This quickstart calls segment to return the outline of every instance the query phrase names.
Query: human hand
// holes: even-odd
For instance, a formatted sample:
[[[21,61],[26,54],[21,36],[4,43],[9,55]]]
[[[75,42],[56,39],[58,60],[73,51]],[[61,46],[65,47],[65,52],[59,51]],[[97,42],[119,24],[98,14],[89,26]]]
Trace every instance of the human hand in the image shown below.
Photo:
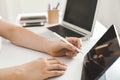
[[[51,58],[41,58],[29,63],[22,65],[19,67],[19,72],[20,70],[23,78],[20,79],[24,80],[42,80],[52,77],[59,76],[63,75],[66,69],[66,65],[65,65],[59,61],[55,58],[53,57],[49,57]]]
[[[56,41],[56,42],[54,41],[54,42],[51,42],[51,45],[49,45],[50,46],[50,49],[48,49],[48,52],[50,55],[52,55],[52,56],[68,56],[68,57],[73,57],[76,56],[78,52],[77,51],[75,47],[76,47],[80,49],[82,45],[81,45],[80,38],[76,38],[76,37],[69,37],[67,38],[68,41],[73,44],[74,46],[72,46],[64,42],[64,41]],[[74,47],[75,46],[75,47]]]

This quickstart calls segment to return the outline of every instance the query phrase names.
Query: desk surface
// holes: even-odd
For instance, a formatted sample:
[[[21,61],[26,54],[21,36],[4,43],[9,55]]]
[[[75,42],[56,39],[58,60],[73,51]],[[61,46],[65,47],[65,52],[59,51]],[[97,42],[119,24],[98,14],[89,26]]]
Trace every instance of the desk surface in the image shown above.
[[[96,22],[95,28],[94,32],[93,37],[86,41],[83,41],[83,43],[82,52],[86,53],[83,55],[82,54],[78,54],[77,56],[72,59],[71,59],[64,57],[59,57],[58,59],[68,65],[68,68],[64,75],[59,77],[53,78],[50,80],[80,80],[82,67],[82,63],[84,55],[86,54],[89,50],[97,41],[104,33],[106,30],[106,29],[103,25],[98,22]],[[2,40],[2,47],[0,53],[0,68],[11,67],[9,66],[14,66],[26,63],[33,60],[38,58],[43,57],[49,56],[50,55],[44,54],[45,53],[35,51],[28,49],[17,46],[16,46],[12,44],[8,41],[4,40]],[[120,65],[118,65],[118,62],[120,62],[120,59],[118,59],[116,63],[106,72],[107,76],[107,80],[119,80],[120,78],[118,74],[117,73],[115,78],[115,76],[112,75],[114,72],[115,75],[116,71],[118,72],[118,67],[119,69]],[[45,32],[46,31],[45,27],[34,27],[30,28],[32,27],[28,28],[30,30],[38,34],[41,34]],[[111,79],[111,75],[113,76],[112,77]]]

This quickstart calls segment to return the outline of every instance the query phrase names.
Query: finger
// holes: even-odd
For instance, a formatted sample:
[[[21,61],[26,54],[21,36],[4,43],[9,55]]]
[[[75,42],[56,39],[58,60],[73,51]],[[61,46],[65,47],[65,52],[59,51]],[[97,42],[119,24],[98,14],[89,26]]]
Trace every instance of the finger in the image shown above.
[[[79,38],[74,37],[70,37],[66,39],[68,40],[68,41],[78,48],[80,48],[82,45],[82,40]]]
[[[76,47],[79,48],[81,47],[80,39],[76,41],[75,44]]]
[[[74,37],[67,37],[66,39],[70,42],[74,42],[79,41],[80,38]]]
[[[67,66],[59,64],[54,64],[52,65],[47,69],[51,71],[52,70],[64,70],[64,72],[67,68]]]
[[[72,57],[77,56],[78,52],[75,52],[73,55],[74,56]]]
[[[53,64],[57,64],[66,65],[58,60],[52,60],[49,62],[52,66]]]
[[[79,40],[80,44],[79,42],[80,45],[78,46],[82,47],[82,39],[79,39],[80,41]]]
[[[49,57],[48,59],[50,64],[63,64],[61,62],[54,57]]]
[[[52,60],[51,59],[50,64],[62,64],[62,63],[56,60]]]
[[[49,59],[48,59],[50,64],[57,64],[66,65],[64,63],[60,62],[57,58],[53,57],[49,57]]]
[[[68,50],[72,51],[76,51],[76,48],[75,47],[70,45],[66,43],[62,43],[62,47]]]
[[[73,40],[72,43],[72,44],[78,48],[80,48],[82,46],[81,41],[79,38],[77,38]]]
[[[55,77],[63,75],[65,72],[66,71],[61,71],[57,70],[59,71],[55,70],[54,71],[50,71],[50,75],[51,77]]]
[[[48,57],[48,60],[56,60],[56,58],[54,57]]]
[[[68,57],[72,57],[77,56],[78,53],[76,52],[66,52],[66,56]]]
[[[66,56],[71,58],[74,57],[73,54],[69,53],[66,53]]]

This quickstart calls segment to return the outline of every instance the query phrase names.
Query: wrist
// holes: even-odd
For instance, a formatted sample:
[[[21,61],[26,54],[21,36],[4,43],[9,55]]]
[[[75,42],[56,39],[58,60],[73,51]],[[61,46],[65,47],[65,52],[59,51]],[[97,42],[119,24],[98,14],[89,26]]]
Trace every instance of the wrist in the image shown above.
[[[15,80],[26,80],[24,76],[24,69],[23,71],[22,67],[19,66],[15,68],[14,69],[13,75],[15,76]]]
[[[48,40],[46,43],[44,51],[46,51],[44,52],[50,55],[53,55],[51,53],[53,41]]]
[[[54,57],[61,56],[61,54],[58,54],[61,49],[62,45],[60,42],[61,41],[52,41],[48,42],[48,43],[46,47],[46,53],[47,53],[52,56]]]
[[[19,67],[10,67],[12,68],[8,68],[2,69],[0,71],[0,80],[24,80],[26,79],[23,79],[22,74],[22,72],[17,68]]]
[[[43,52],[47,53],[48,54],[53,56],[52,51],[54,48],[53,48],[55,41],[47,40],[46,43],[45,48],[44,46]]]

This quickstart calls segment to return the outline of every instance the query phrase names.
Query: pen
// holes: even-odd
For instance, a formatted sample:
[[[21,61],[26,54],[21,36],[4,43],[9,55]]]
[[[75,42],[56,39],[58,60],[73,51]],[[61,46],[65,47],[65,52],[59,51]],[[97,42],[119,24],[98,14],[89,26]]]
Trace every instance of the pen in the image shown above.
[[[58,8],[60,4],[61,3],[58,3],[55,9],[59,9]]]
[[[48,10],[52,9],[51,8],[51,4],[49,2],[48,6]]]
[[[79,50],[81,49],[79,49],[69,42],[64,38],[57,34],[58,33],[53,32],[54,36],[55,35],[65,42],[71,46],[74,46],[76,48],[77,52],[79,52],[83,54],[84,53]]]

